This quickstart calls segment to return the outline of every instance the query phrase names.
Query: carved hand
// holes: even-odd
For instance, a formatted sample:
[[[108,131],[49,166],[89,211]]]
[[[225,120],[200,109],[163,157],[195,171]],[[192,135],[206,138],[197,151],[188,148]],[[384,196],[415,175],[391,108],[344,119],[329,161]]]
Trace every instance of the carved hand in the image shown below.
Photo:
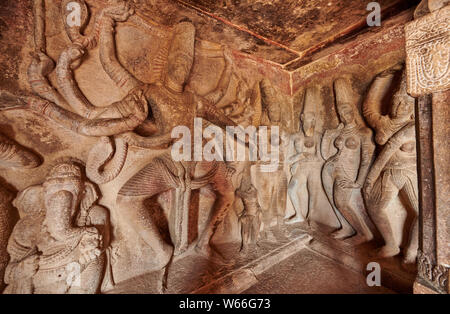
[[[102,254],[100,249],[102,241],[102,237],[98,233],[97,229],[93,227],[85,228],[86,235],[85,233],[80,242],[80,255],[79,262],[82,264],[87,264],[97,258]]]
[[[133,9],[128,1],[114,1],[112,2],[116,2],[103,10],[103,14],[108,17],[115,21],[121,22],[125,22],[130,16],[134,14],[134,9]]]
[[[28,257],[24,260],[19,263],[17,271],[16,271],[19,276],[23,278],[29,278],[31,277],[37,272],[39,264],[39,256],[37,255],[33,255]]]
[[[366,180],[366,184],[365,182],[363,189],[363,194],[365,199],[368,200],[371,193],[373,187],[373,183],[372,181]]]
[[[42,52],[38,52],[32,54],[33,57],[32,62],[29,67],[29,71],[35,73],[37,73],[45,77],[53,71],[55,65],[54,64],[53,60],[44,53]]]
[[[36,97],[28,97],[27,100],[27,108],[32,111],[41,114],[43,114],[48,104],[49,106],[49,102],[43,99]]]
[[[233,59],[231,50],[229,48],[225,48],[223,52],[224,58],[227,64],[232,65],[233,63]]]
[[[395,72],[399,71],[403,69],[403,63],[399,63],[394,66],[382,72],[377,76],[382,77],[386,77],[395,74]]]
[[[363,187],[358,183],[351,180],[346,179],[342,179],[337,183],[339,187],[347,189],[359,189]]]

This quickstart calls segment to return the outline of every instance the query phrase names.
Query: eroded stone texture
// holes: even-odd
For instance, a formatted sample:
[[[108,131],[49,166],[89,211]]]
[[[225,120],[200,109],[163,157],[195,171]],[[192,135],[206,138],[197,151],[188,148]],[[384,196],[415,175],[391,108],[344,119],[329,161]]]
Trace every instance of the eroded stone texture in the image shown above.
[[[241,291],[271,266],[304,247],[305,232],[341,240],[327,242],[331,250],[373,240],[370,245],[384,244],[381,257],[392,257],[405,247],[404,261],[414,264],[417,252],[417,191],[414,116],[399,65],[405,58],[404,24],[412,19],[411,3],[397,0],[383,1],[383,27],[365,29],[366,3],[343,1],[276,2],[260,1],[155,1],[33,0],[2,3],[24,26],[0,25],[1,41],[12,49],[0,57],[0,68],[4,69],[0,83],[0,129],[8,138],[0,137],[0,165],[17,157],[23,170],[8,162],[0,174],[18,192],[14,204],[21,214],[8,243],[10,259],[5,278],[8,293],[73,293],[126,292],[136,281],[150,292],[200,292]],[[221,159],[220,151],[225,145],[216,135],[231,126],[267,130],[266,154],[274,153],[279,142],[278,158],[241,161]],[[232,145],[249,153],[254,143],[250,135],[231,140]],[[199,143],[213,159],[197,158],[193,148]],[[68,23],[76,6],[80,8],[80,25]],[[2,216],[14,197],[2,192]],[[16,44],[21,26],[29,31],[20,49]],[[71,275],[78,265],[82,279],[79,286]],[[176,140],[188,133],[185,145],[192,145],[190,153]],[[174,158],[173,149],[183,148],[183,158]],[[413,232],[409,238],[403,227],[411,224]],[[5,213],[4,224],[11,226],[15,223]],[[233,287],[226,286],[230,279],[240,281]],[[442,95],[436,99],[440,105],[448,100]],[[350,258],[361,260],[361,256],[349,253]],[[199,278],[188,275],[198,269]],[[6,245],[7,233],[0,238]],[[32,150],[20,147],[13,139]],[[11,19],[1,14],[1,21]],[[400,198],[404,191],[406,203]]]

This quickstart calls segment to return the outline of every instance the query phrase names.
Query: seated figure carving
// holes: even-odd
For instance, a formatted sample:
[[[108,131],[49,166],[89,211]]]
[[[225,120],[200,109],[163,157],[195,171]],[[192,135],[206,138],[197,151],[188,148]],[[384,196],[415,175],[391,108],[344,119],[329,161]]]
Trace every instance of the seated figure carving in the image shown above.
[[[60,294],[97,293],[103,288],[109,288],[112,283],[112,279],[109,267],[106,249],[109,245],[109,215],[106,209],[95,204],[98,199],[97,193],[94,186],[83,177],[82,168],[72,161],[64,161],[53,167],[42,185],[33,186],[19,193],[13,204],[21,211],[21,218],[14,228],[9,241],[7,249],[10,259],[5,275],[6,288],[4,294],[56,293]]]

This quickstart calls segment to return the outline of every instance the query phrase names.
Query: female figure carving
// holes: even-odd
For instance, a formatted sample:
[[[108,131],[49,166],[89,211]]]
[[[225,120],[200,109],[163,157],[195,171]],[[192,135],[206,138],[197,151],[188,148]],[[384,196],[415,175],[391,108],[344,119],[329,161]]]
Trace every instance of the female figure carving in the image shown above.
[[[363,217],[350,199],[356,190],[361,189],[365,181],[372,160],[375,147],[372,141],[372,131],[365,126],[356,108],[357,98],[353,91],[349,81],[345,79],[337,79],[334,85],[336,96],[336,102],[339,118],[341,122],[337,129],[325,131],[322,145],[322,154],[326,160],[322,173],[323,185],[329,200],[338,216],[342,215],[340,220],[342,227],[331,235],[337,239],[345,239],[351,237],[354,244],[365,242],[371,240],[373,236]],[[337,148],[337,153],[332,156],[332,144]]]

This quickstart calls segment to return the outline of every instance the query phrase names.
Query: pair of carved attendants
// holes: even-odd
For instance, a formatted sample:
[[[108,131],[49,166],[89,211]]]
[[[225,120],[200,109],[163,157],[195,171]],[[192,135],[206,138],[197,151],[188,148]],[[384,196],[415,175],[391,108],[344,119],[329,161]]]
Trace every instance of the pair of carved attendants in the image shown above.
[[[194,62],[195,27],[186,19],[173,27],[167,46],[160,49],[163,70],[159,80],[151,85],[141,82],[118,62],[114,32],[117,22],[124,22],[135,13],[126,1],[112,1],[97,14],[92,32],[87,36],[80,34],[88,21],[87,7],[83,1],[77,1],[82,8],[81,26],[65,27],[71,43],[60,55],[55,66],[45,51],[45,14],[44,1],[34,0],[36,53],[28,71],[29,82],[36,97],[16,97],[2,93],[3,109],[25,107],[61,126],[82,135],[100,138],[91,150],[84,167],[81,161],[66,159],[59,162],[51,169],[43,184],[23,190],[13,202],[22,217],[12,231],[7,248],[10,258],[5,275],[6,293],[94,293],[110,288],[114,283],[111,270],[109,211],[97,204],[99,197],[95,184],[109,183],[119,175],[125,163],[129,145],[151,150],[170,147],[172,129],[177,126],[185,126],[192,130],[195,117],[200,117],[222,128],[237,125],[220,108],[219,104],[228,88],[232,71],[232,62],[228,52],[223,53],[226,65],[216,89],[202,97],[185,88]],[[320,91],[308,90],[302,118],[303,131],[292,137],[297,154],[289,157],[285,148],[276,173],[278,185],[274,183],[260,188],[250,180],[252,163],[238,166],[221,162],[175,162],[167,152],[155,158],[135,174],[120,188],[117,199],[118,206],[126,209],[125,218],[144,242],[150,246],[161,269],[167,269],[174,254],[180,254],[187,250],[186,221],[180,218],[176,222],[176,233],[173,245],[162,239],[151,212],[145,205],[147,199],[174,190],[176,217],[182,217],[189,209],[192,191],[209,186],[216,196],[211,214],[196,244],[197,252],[221,256],[211,248],[210,241],[238,195],[243,201],[244,211],[240,217],[243,250],[256,241],[262,226],[272,224],[267,212],[276,211],[275,216],[283,217],[287,189],[297,214],[291,221],[305,220],[310,210],[317,206],[318,193],[323,187],[343,227],[333,234],[337,238],[347,238],[356,233],[359,240],[371,240],[372,233],[350,199],[354,190],[363,189],[369,212],[387,244],[381,251],[382,256],[393,256],[399,252],[399,244],[393,236],[391,222],[386,214],[389,202],[401,192],[405,193],[417,214],[417,191],[414,167],[415,162],[412,102],[403,86],[394,98],[391,116],[379,116],[378,106],[393,76],[388,72],[377,77],[364,104],[364,114],[368,123],[377,131],[376,139],[383,151],[372,166],[374,147],[371,130],[366,127],[356,107],[357,99],[347,81],[339,79],[335,83],[340,126],[321,135],[316,128],[317,113],[312,105]],[[103,70],[126,96],[120,101],[103,107],[93,106],[82,93],[75,80],[73,70],[83,62],[83,56],[97,45]],[[230,115],[256,126],[262,124],[283,126],[275,91],[267,81],[262,81],[247,98],[239,86],[237,103],[232,105]],[[0,164],[18,167],[36,167],[41,162],[35,154],[2,137],[0,141]],[[414,261],[417,235],[414,227],[406,260]],[[296,192],[301,186],[308,186],[309,206]],[[286,163],[293,163],[292,177],[288,189]],[[54,70],[58,88],[52,86],[47,77]],[[256,104],[253,116],[246,111],[249,103]],[[10,203],[6,193],[1,192],[2,205]],[[282,129],[283,143],[288,143],[287,131]],[[64,15],[68,0],[62,2]],[[5,250],[7,243],[1,243],[0,249]],[[232,181],[241,174],[238,184]]]
[[[402,229],[402,225],[390,218],[392,201],[400,195],[406,200],[411,219],[410,233],[404,255],[404,263],[412,263],[416,260],[418,245],[418,199],[415,144],[414,111],[415,100],[407,94],[405,75],[392,101],[390,115],[380,115],[382,102],[392,84],[395,72],[402,69],[399,65],[378,75],[375,79],[363,104],[363,114],[367,122],[375,131],[375,142],[380,146],[381,152],[374,161],[375,146],[371,129],[367,128],[357,108],[359,97],[352,89],[351,82],[347,79],[337,79],[334,84],[337,110],[340,123],[336,129],[326,130],[323,135],[316,131],[317,117],[315,104],[320,103],[320,91],[315,88],[310,88],[306,90],[304,110],[301,118],[303,130],[292,136],[295,152],[289,159],[292,176],[289,186],[289,194],[295,209],[295,215],[288,217],[288,222],[305,221],[312,210],[317,208],[322,186],[341,224],[341,228],[331,234],[335,239],[347,239],[355,245],[372,239],[373,235],[364,214],[352,198],[356,191],[362,190],[368,212],[386,243],[378,252],[379,257],[391,257],[400,253],[401,240],[395,234],[396,230]],[[301,186],[307,186],[307,193],[300,198],[297,192]]]

